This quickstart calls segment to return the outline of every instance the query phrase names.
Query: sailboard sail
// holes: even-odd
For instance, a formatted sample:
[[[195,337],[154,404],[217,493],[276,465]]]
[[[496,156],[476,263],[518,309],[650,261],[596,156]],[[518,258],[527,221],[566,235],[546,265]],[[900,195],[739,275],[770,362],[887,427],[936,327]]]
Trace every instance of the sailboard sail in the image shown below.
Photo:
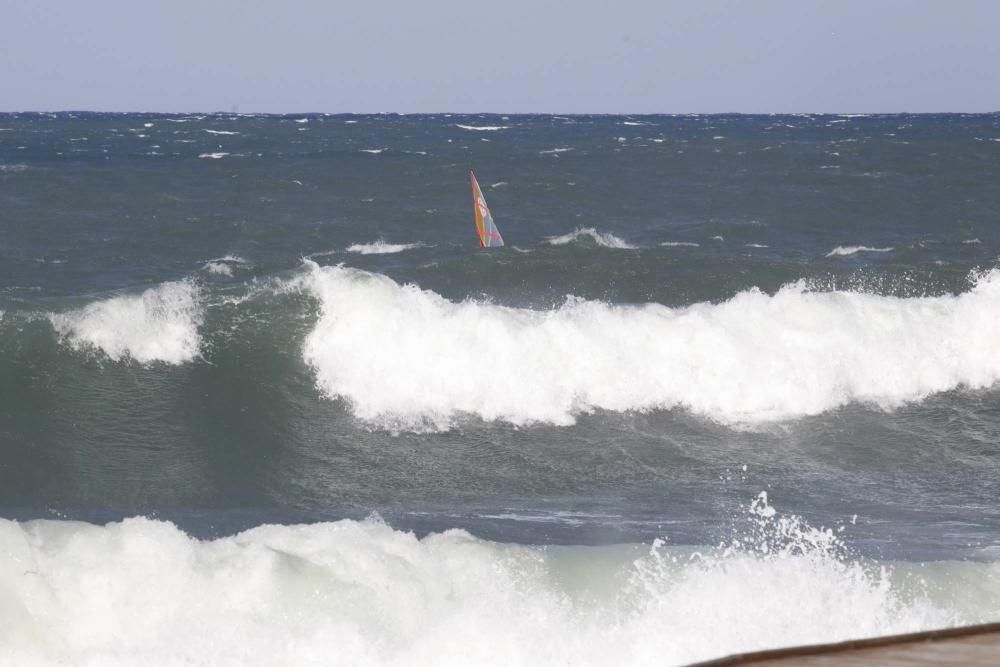
[[[470,171],[474,208],[476,229],[481,247],[497,247],[504,246],[504,242],[494,222],[474,173]]]

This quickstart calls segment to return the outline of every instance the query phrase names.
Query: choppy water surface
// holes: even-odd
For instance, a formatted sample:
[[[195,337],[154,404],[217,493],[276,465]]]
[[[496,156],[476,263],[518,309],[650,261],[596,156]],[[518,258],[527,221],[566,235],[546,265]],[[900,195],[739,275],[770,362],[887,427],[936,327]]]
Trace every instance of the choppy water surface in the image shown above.
[[[314,664],[679,664],[735,651],[1000,619],[1000,266],[1000,116],[277,116],[112,114],[2,114],[0,118],[0,517],[0,637],[15,664]],[[467,175],[474,168],[508,246],[488,253],[476,248]]]

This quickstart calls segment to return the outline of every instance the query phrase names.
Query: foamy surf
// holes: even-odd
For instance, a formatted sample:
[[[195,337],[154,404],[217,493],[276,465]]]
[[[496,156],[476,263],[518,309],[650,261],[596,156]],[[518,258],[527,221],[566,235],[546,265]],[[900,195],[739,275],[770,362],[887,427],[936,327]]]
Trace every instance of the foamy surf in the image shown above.
[[[551,237],[545,241],[552,245],[564,245],[581,241],[590,241],[602,247],[617,249],[637,249],[637,248],[618,237],[610,233],[604,233],[600,232],[594,228],[588,228],[578,227],[574,231],[564,235]]]
[[[180,364],[194,359],[199,352],[200,340],[199,329],[203,316],[199,300],[199,289],[194,283],[183,281],[166,283],[137,295],[118,296],[90,304],[81,309],[64,313],[51,313],[48,317],[56,331],[73,350],[95,350],[115,361],[130,359],[140,363],[163,362],[170,364]]]
[[[136,517],[104,526],[62,521],[0,522],[0,586],[5,592],[0,605],[0,638],[8,664],[30,667],[44,665],[360,665],[679,665],[738,652],[919,630],[992,617],[1000,596],[996,564],[944,563],[928,568],[863,562],[847,557],[831,531],[811,528],[792,516],[777,516],[762,498],[753,505],[751,526],[745,534],[715,549],[667,548],[664,542],[608,547],[532,547],[487,542],[456,529],[419,538],[373,519],[298,526],[267,525],[215,541],[197,541],[166,522]]]
[[[311,263],[305,283],[320,303],[320,317],[304,343],[303,357],[315,370],[318,388],[329,397],[345,399],[357,417],[388,429],[448,429],[461,414],[515,423],[573,424],[577,415],[597,409],[619,411],[683,408],[728,425],[755,424],[819,414],[855,402],[891,409],[936,393],[959,388],[988,389],[1000,378],[1000,271],[983,276],[971,291],[957,296],[901,298],[849,292],[810,292],[801,282],[786,286],[772,296],[751,288],[722,303],[670,308],[659,304],[615,305],[573,298],[553,310],[518,309],[475,301],[452,302],[431,291],[397,283],[384,276],[341,267],[320,267]]]

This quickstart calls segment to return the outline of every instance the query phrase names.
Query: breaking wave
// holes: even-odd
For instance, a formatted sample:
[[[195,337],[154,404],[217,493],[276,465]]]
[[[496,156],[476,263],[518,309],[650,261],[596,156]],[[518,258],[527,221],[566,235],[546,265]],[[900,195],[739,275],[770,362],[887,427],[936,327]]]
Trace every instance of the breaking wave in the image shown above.
[[[535,547],[493,543],[454,529],[421,538],[392,528],[377,519],[294,526],[267,525],[213,541],[197,541],[168,523],[139,517],[101,526],[65,521],[0,522],[0,590],[0,637],[6,660],[18,665],[299,665],[303,664],[366,665],[677,665],[743,651],[903,632],[988,619],[1000,597],[996,564],[942,563],[930,567],[882,564],[849,559],[831,530],[813,529],[794,516],[777,516],[763,496],[753,503],[748,531],[715,549],[668,548],[665,543],[603,547]]]
[[[563,245],[584,240],[588,240],[600,246],[615,249],[635,249],[637,248],[618,237],[610,233],[603,233],[598,231],[594,228],[586,228],[578,227],[573,232],[563,235],[549,238],[546,242],[553,245]]]
[[[304,342],[303,357],[314,369],[318,386],[327,396],[346,399],[357,417],[388,429],[448,429],[462,413],[517,424],[540,422],[569,426],[577,415],[597,409],[620,411],[683,408],[725,424],[751,424],[818,414],[856,401],[888,409],[955,388],[988,388],[1000,379],[1000,270],[982,276],[970,291],[957,296],[902,298],[851,292],[812,292],[802,283],[787,285],[772,296],[752,288],[724,302],[670,308],[659,304],[615,305],[570,297],[555,310],[518,309],[471,300],[456,303],[413,285],[401,285],[384,276],[342,267],[319,267],[313,263],[304,283],[320,302],[320,317]]]
[[[114,361],[131,359],[140,363],[163,362],[170,364],[180,364],[191,360],[199,354],[200,338],[198,330],[203,316],[199,300],[199,288],[188,280],[161,284],[138,295],[119,296],[90,304],[81,309],[64,313],[53,313],[48,316],[54,328],[74,350],[96,349]]]

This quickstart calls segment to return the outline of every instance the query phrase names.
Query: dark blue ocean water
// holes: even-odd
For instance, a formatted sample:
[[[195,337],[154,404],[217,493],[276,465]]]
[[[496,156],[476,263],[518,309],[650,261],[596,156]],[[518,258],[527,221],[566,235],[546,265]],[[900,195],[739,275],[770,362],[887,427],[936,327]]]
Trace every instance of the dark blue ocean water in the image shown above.
[[[145,515],[154,534],[170,521],[190,536],[220,538],[254,526],[381,518],[333,525],[422,536],[461,527],[486,544],[563,545],[587,566],[550,565],[577,590],[611,590],[614,568],[596,554],[662,538],[681,551],[749,541],[764,561],[756,531],[765,530],[769,552],[814,553],[816,530],[828,527],[842,551],[821,556],[849,569],[859,562],[949,563],[925,602],[910,584],[892,583],[860,635],[996,616],[1000,579],[992,563],[1000,546],[1000,200],[1000,115],[603,116],[0,114],[0,516],[41,531]],[[490,252],[476,248],[468,171],[475,170],[507,246]],[[852,636],[848,622],[839,630],[806,622],[800,640]],[[763,631],[731,643],[736,649],[781,643]],[[677,660],[714,655],[706,635],[701,645],[676,652]],[[972,602],[966,579],[995,584]],[[824,574],[818,578],[838,590],[850,586]]]

